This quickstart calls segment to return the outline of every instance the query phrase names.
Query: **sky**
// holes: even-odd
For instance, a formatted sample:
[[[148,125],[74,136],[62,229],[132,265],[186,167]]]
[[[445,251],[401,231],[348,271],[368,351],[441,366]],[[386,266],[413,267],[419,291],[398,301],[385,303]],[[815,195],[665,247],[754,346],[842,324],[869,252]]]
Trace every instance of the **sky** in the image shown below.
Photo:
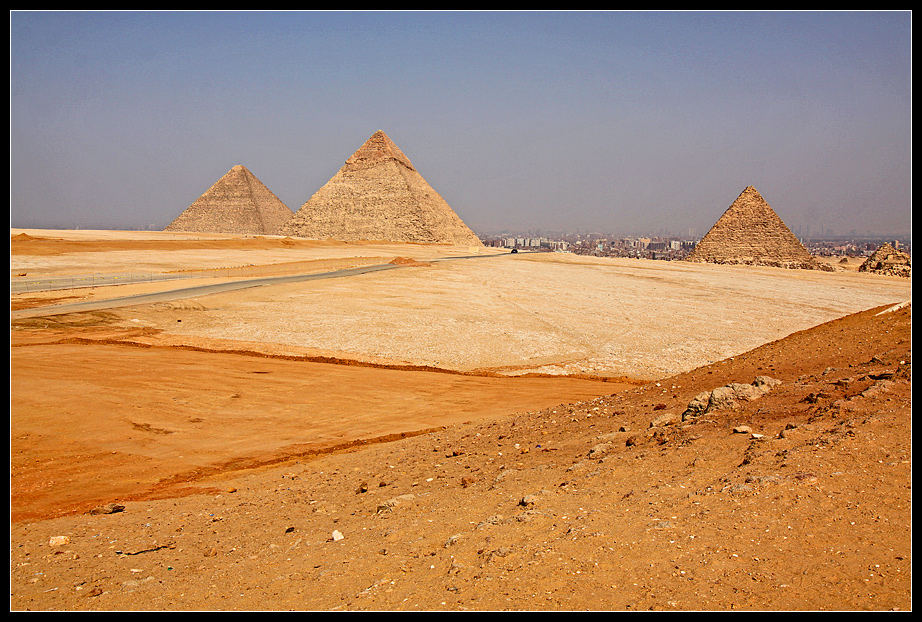
[[[383,130],[462,219],[478,234],[597,232],[609,234],[703,236],[744,189],[753,185],[796,234],[911,234],[911,11],[775,12],[442,11],[387,12],[130,12],[10,11],[10,222],[15,228],[163,229],[236,164],[244,165],[295,212],[376,130]]]

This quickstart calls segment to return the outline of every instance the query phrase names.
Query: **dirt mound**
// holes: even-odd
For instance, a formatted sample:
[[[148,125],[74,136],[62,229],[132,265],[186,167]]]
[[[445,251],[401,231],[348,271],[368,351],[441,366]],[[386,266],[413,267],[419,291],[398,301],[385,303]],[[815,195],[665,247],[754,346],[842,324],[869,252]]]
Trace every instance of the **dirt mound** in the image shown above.
[[[635,388],[478,421],[456,422],[420,435],[313,457],[297,456],[285,464],[203,480],[210,488],[195,496],[102,504],[100,511],[11,527],[11,610],[332,610],[895,610],[911,608],[911,305],[897,305],[851,315],[770,343],[739,356]],[[760,397],[682,421],[682,412],[703,392],[730,385],[752,383],[757,376],[773,379]],[[62,469],[44,484],[66,477],[79,449],[62,447],[56,461]],[[344,406],[342,416],[363,416],[367,410]],[[12,444],[33,442],[12,430]]]
[[[396,257],[388,263],[403,266],[418,266],[416,267],[432,266],[431,262],[423,262],[410,258],[400,257]]]

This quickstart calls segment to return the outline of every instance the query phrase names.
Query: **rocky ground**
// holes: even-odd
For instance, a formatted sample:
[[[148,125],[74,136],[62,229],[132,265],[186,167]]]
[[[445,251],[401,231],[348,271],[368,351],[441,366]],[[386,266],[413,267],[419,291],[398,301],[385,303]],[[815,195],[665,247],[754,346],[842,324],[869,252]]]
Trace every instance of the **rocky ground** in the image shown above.
[[[911,306],[880,305],[785,336],[737,355],[654,380],[531,408],[510,408],[487,417],[458,420],[371,444],[344,444],[246,468],[203,471],[165,492],[114,498],[79,512],[11,522],[10,610],[911,610]],[[70,477],[64,451],[40,466],[62,481]],[[11,489],[15,492],[20,440],[11,414]],[[13,327],[17,341],[41,340],[45,328],[34,324]],[[100,327],[91,323],[54,326],[74,337]],[[167,435],[148,428],[139,434],[152,449]],[[114,344],[117,357],[140,348]],[[689,409],[713,395],[714,407]],[[732,386],[736,400],[717,403]]]

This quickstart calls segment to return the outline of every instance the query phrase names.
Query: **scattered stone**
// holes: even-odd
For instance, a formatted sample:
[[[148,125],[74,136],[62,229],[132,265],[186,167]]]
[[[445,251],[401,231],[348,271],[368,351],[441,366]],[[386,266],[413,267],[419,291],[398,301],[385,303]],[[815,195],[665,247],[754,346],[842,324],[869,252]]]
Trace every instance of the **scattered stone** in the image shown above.
[[[743,426],[738,426],[733,428],[733,432],[736,434],[748,434],[752,432],[751,428],[749,426],[741,425]]]
[[[538,495],[530,494],[532,495],[527,495],[520,500],[519,505],[525,507],[529,507],[533,506],[537,503],[538,499]]]
[[[611,443],[605,443],[596,445],[590,449],[589,453],[589,457],[592,458],[597,457],[604,454],[608,452],[611,447]]]
[[[416,495],[410,494],[404,494],[390,499],[379,505],[377,509],[377,512],[388,511],[402,503],[414,500]]]
[[[664,413],[650,422],[649,427],[653,428],[660,427],[668,425],[672,425],[678,421],[678,417],[673,413]]]
[[[736,383],[717,388],[712,391],[708,407],[706,411],[708,413],[716,411],[731,410],[737,409],[741,400],[749,401],[750,397],[746,396],[747,390],[743,389],[743,385]]]
[[[777,476],[771,475],[773,476],[748,476],[745,480],[746,483],[755,483],[761,485],[772,483],[778,483],[782,480]]]
[[[528,509],[515,516],[514,519],[518,522],[530,522],[535,515],[539,515],[540,511],[533,509]]]
[[[587,461],[583,460],[573,464],[567,468],[567,472],[570,472],[578,470],[587,466]]]
[[[502,515],[494,515],[478,523],[477,527],[478,529],[486,526],[493,525],[501,523],[504,519]]]
[[[501,482],[508,476],[515,473],[517,471],[514,469],[503,469],[500,473],[493,481],[493,485],[499,484]]]
[[[895,384],[893,381],[887,380],[880,380],[860,393],[861,396],[867,398],[876,396],[882,393],[885,393],[891,390]]]
[[[777,386],[781,384],[781,380],[775,379],[764,375],[760,375],[755,378],[752,384],[757,387],[764,389],[766,392]]]
[[[456,534],[451,536],[450,536],[444,545],[446,548],[457,543],[461,538],[461,534]]]
[[[747,402],[757,400],[782,382],[781,381],[767,376],[758,376],[752,384],[736,383],[730,383],[722,387],[716,388],[709,392],[705,391],[695,396],[688,404],[682,416],[682,421],[692,419],[704,414],[718,411],[739,409],[740,402]]]
[[[110,503],[105,505],[94,508],[89,511],[89,514],[94,515],[104,515],[116,513],[124,511],[125,506],[114,503]]]
[[[331,535],[331,541],[335,542],[344,539],[344,537],[342,533],[337,530],[334,530]]]
[[[71,542],[68,536],[60,535],[62,536],[54,536],[50,538],[49,542],[49,546],[56,547],[65,546]]]
[[[710,401],[711,391],[704,391],[695,396],[688,404],[682,418],[683,420],[703,414],[707,409]]]

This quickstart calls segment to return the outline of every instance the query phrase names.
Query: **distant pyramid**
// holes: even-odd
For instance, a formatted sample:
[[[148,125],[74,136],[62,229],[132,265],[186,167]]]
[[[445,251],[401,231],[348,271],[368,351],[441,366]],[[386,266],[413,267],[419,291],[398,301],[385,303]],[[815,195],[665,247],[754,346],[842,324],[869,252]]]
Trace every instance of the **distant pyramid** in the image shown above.
[[[236,165],[213,185],[167,227],[163,231],[268,235],[278,234],[280,229],[293,215],[292,210],[279,199],[243,165]]]
[[[793,234],[754,187],[748,185],[687,257],[686,261],[707,263],[761,265],[790,268],[815,269],[831,269],[819,263]]]
[[[438,243],[481,246],[481,242],[445,201],[416,170],[409,160],[384,132],[377,130],[345,163],[339,171],[302,206],[282,229],[282,235],[313,239],[331,239],[343,241],[374,240],[421,243]]]
[[[889,243],[883,243],[859,268],[859,272],[869,272],[893,276],[897,276],[911,278],[911,256],[898,250]]]

